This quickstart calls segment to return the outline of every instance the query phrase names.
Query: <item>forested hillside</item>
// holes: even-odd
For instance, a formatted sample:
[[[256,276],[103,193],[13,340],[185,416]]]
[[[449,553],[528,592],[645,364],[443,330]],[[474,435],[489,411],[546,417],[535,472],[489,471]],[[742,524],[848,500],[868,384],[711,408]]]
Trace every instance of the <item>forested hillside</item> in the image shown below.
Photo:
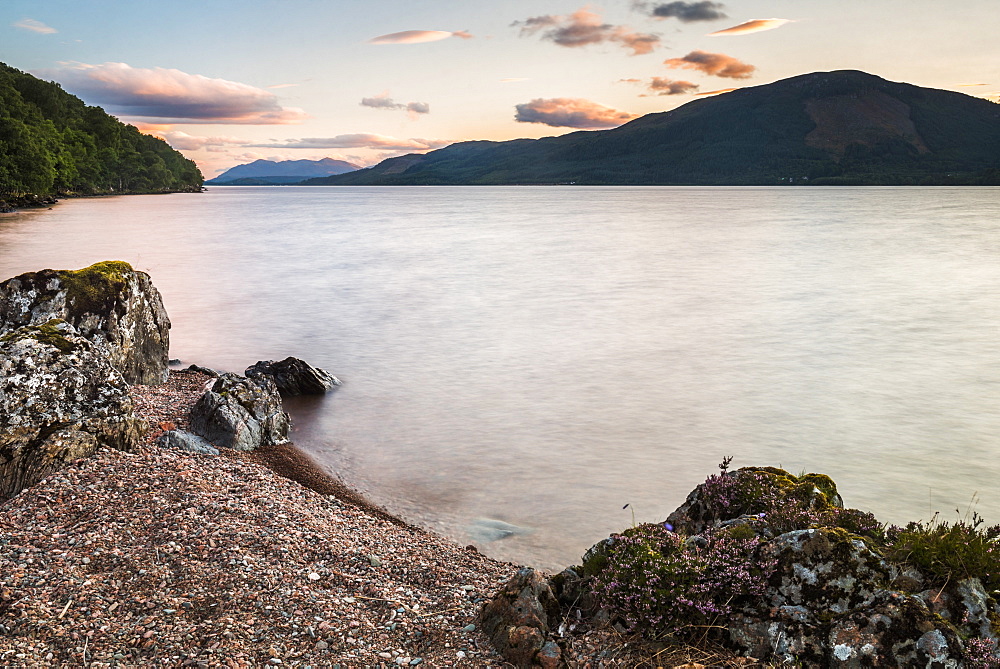
[[[124,124],[97,107],[88,106],[80,99],[64,91],[58,84],[44,81],[0,63],[0,199],[16,200],[28,194],[53,195],[187,191],[200,189],[203,179],[196,165],[158,138],[142,134],[133,126]]]

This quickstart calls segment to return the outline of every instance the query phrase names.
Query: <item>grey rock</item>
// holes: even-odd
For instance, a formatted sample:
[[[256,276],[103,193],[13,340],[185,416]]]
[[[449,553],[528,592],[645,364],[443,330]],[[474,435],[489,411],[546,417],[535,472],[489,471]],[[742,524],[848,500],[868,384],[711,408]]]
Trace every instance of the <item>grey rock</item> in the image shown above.
[[[272,381],[266,377],[255,382],[231,373],[220,373],[210,390],[205,392],[192,409],[190,417],[191,431],[207,440],[217,447],[248,451],[264,446],[288,443],[289,418],[282,408],[280,397]]]
[[[307,394],[323,394],[341,385],[341,381],[327,371],[313,367],[304,361],[293,357],[289,357],[281,361],[260,361],[245,370],[246,377],[257,381],[263,377],[271,377],[281,395],[292,396]]]
[[[171,430],[163,434],[157,438],[157,444],[162,447],[172,448],[198,454],[218,456],[220,453],[211,443],[198,435],[182,430]]]
[[[168,372],[169,321],[159,293],[152,283],[148,274],[134,270],[128,263],[108,260],[77,271],[50,269],[23,274],[0,283],[0,332],[57,319],[70,323],[81,336],[91,341],[98,350],[103,352],[128,383],[157,384],[166,380]]]
[[[472,541],[484,543],[489,543],[510,537],[531,534],[534,530],[494,519],[484,518],[479,518],[474,520],[472,524],[465,529]]]
[[[83,337],[67,322],[55,319],[39,325],[22,327],[0,335],[0,499],[6,499],[74,460],[88,456],[101,445],[129,451],[137,445],[146,428],[134,416],[127,382],[90,340]]]

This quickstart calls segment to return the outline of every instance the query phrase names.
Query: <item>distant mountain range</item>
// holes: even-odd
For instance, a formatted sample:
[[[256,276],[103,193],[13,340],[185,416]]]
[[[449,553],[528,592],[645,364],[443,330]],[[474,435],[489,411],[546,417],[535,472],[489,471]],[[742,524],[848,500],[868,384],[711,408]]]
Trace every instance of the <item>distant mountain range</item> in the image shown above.
[[[647,115],[612,130],[577,132],[534,140],[460,142],[422,155],[414,154],[388,159],[370,168],[304,181],[305,185],[464,185],[519,184],[670,185],[774,185],[787,184],[848,185],[967,184],[1000,185],[1000,104],[954,92],[896,83],[859,71],[834,71],[808,74],[693,101],[671,111]]]
[[[247,164],[236,166],[206,182],[206,185],[280,185],[296,183],[310,178],[341,174],[360,169],[357,165],[344,161],[325,158],[320,160],[299,160],[279,161],[257,160]]]

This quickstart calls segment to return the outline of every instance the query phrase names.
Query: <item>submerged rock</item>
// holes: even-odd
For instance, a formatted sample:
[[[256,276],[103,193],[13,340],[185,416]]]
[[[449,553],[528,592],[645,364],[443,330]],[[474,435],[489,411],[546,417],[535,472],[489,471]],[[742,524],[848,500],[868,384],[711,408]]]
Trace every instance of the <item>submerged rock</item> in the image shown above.
[[[66,321],[54,319],[38,325],[26,326],[0,335],[0,499],[6,499],[62,467],[66,463],[89,455],[101,445],[128,451],[137,445],[144,432],[143,424],[134,417],[127,384],[121,374],[89,339],[82,336]]]
[[[534,530],[495,519],[483,518],[477,518],[466,528],[466,532],[473,541],[483,543],[490,543],[510,537],[531,534]]]
[[[248,451],[264,446],[288,443],[289,417],[283,410],[280,398],[273,381],[267,376],[257,382],[232,373],[219,373],[211,389],[205,392],[192,409],[190,417],[191,431],[207,440],[217,447]]]
[[[307,394],[323,394],[341,385],[341,381],[327,371],[312,366],[299,358],[289,357],[281,361],[260,361],[245,370],[246,377],[257,380],[266,376],[271,378],[282,395],[291,396]]]
[[[0,332],[59,319],[71,324],[79,336],[90,340],[97,350],[103,352],[128,383],[159,384],[167,379],[170,322],[163,305],[161,296],[146,273],[134,270],[127,262],[105,261],[77,271],[47,269],[23,274],[0,283]]]

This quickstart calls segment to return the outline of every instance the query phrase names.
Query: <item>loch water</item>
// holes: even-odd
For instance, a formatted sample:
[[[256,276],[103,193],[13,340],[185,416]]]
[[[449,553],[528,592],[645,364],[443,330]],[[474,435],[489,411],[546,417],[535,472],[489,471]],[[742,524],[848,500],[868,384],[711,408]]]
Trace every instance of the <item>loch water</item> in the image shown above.
[[[766,465],[830,474],[849,505],[871,511],[885,522],[965,516],[972,507],[992,523],[1000,522],[1000,193],[989,188],[786,188],[575,187],[216,187],[204,193],[67,200],[52,209],[0,216],[0,279],[47,267],[74,269],[105,259],[122,259],[151,274],[173,322],[171,356],[189,362],[238,372],[258,360],[297,356],[339,375],[345,385],[326,398],[291,401],[295,441],[331,471],[398,515],[500,558],[553,569],[573,564],[590,544],[635,522],[662,520],[727,455],[735,466]],[[492,542],[481,530],[506,522],[526,531]]]

